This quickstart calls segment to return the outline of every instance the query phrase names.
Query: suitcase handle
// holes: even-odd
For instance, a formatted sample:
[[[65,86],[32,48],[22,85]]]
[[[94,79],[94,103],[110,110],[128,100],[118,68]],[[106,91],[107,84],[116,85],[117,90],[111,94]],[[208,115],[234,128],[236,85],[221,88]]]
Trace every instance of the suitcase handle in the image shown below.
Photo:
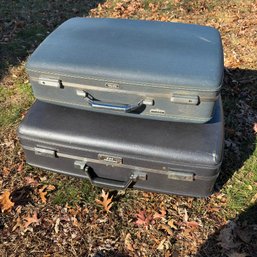
[[[88,93],[84,91],[78,90],[76,95],[80,95],[85,97],[91,107],[101,109],[111,110],[116,111],[121,111],[127,113],[131,112],[137,109],[143,105],[153,105],[153,100],[151,99],[140,100],[138,103],[134,104],[121,104],[104,102],[97,100],[91,95]]]
[[[128,180],[126,181],[122,181],[105,178],[99,177],[95,174],[93,170],[88,166],[86,161],[75,161],[73,165],[77,168],[85,171],[92,185],[103,187],[109,187],[117,189],[126,189],[133,183],[138,181],[139,180],[146,180],[146,174],[142,172],[138,171],[135,171],[131,173]]]
[[[85,170],[92,185],[98,186],[101,187],[109,187],[121,190],[127,189],[132,183],[136,182],[139,178],[140,177],[136,174],[132,173],[127,181],[121,181],[110,179],[99,177],[94,174],[91,173],[93,173],[89,167],[86,167]]]

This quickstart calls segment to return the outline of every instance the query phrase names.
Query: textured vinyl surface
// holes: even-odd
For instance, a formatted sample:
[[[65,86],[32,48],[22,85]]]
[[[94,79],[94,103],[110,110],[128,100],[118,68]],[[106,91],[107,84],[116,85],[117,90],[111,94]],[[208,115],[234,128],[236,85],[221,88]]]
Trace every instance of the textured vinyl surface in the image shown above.
[[[215,29],[210,27],[188,24],[166,22],[126,20],[118,19],[74,18],[65,22],[46,38],[31,56],[27,65],[27,69],[50,74],[56,74],[78,78],[92,78],[92,80],[103,80],[121,82],[139,85],[143,84],[157,87],[180,88],[190,90],[217,91],[222,84],[223,72],[223,51],[219,32]]]

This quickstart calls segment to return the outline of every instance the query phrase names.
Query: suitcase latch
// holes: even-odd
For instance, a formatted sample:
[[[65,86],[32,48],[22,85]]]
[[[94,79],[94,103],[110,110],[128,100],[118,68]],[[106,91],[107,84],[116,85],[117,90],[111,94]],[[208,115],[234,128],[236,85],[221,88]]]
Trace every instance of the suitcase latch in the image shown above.
[[[175,171],[169,171],[168,174],[168,179],[178,180],[183,181],[194,181],[194,173],[181,172]]]
[[[40,77],[39,80],[39,84],[44,86],[48,86],[52,87],[61,88],[63,87],[62,82],[61,80],[57,79],[46,78]]]
[[[200,99],[199,96],[182,95],[178,94],[173,94],[171,98],[170,99],[171,102],[179,104],[198,105],[200,103]]]
[[[57,157],[57,152],[56,150],[48,149],[37,147],[35,147],[34,150],[36,155],[40,155],[41,156],[54,158]]]

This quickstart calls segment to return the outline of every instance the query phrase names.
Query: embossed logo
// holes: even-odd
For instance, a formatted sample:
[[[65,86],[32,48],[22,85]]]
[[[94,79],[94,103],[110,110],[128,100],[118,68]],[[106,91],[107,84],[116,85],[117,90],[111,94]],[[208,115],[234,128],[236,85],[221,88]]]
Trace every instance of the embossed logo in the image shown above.
[[[121,157],[113,156],[102,154],[98,154],[98,159],[106,162],[114,163],[118,164],[122,164],[122,160],[123,161]]]
[[[110,82],[106,83],[105,85],[107,88],[116,89],[120,88],[120,85],[117,83],[108,83]]]

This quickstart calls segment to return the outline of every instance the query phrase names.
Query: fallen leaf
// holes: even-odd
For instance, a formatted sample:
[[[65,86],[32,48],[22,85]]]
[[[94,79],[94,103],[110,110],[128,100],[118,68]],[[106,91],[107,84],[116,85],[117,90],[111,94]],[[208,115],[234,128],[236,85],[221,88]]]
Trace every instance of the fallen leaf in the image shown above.
[[[55,190],[55,186],[51,185],[45,185],[40,189],[39,190],[39,195],[41,199],[41,200],[45,205],[46,203],[46,196],[48,192],[46,191],[51,191]]]
[[[176,225],[174,225],[174,220],[172,219],[168,221],[168,225],[172,228],[176,230],[178,229]]]
[[[25,181],[26,185],[28,185],[37,186],[38,184],[38,182],[32,177],[25,177]]]
[[[189,217],[188,216],[187,210],[185,208],[184,210],[184,214],[183,221],[186,222],[187,222]]]
[[[250,202],[251,203],[255,203],[257,200],[257,192],[252,198]]]
[[[23,225],[19,216],[16,220],[16,223],[13,228],[12,231],[14,231],[18,228],[19,228],[23,229]]]
[[[55,224],[54,229],[56,234],[58,234],[59,230],[60,218],[57,218],[55,222]]]
[[[39,224],[40,220],[40,219],[37,218],[37,214],[35,211],[34,214],[32,216],[28,216],[24,218],[26,221],[24,225],[24,228],[28,228],[30,225],[34,223]]]
[[[130,251],[134,251],[134,249],[132,245],[132,241],[131,234],[129,233],[127,233],[126,237],[125,235],[125,240],[124,241],[126,249]]]
[[[112,202],[112,197],[109,198],[109,194],[108,192],[106,193],[103,189],[102,192],[100,196],[104,199],[102,200],[97,199],[95,200],[96,202],[97,203],[103,206],[105,211],[108,212],[110,212],[110,208],[111,208],[113,203]]]
[[[195,221],[188,221],[187,223],[186,221],[186,226],[193,228],[197,228],[199,225],[199,223]]]
[[[8,167],[3,167],[3,168],[2,172],[4,176],[8,176],[10,173],[10,169],[6,168]]]
[[[166,214],[166,210],[162,207],[161,209],[161,213],[154,212],[156,213],[153,215],[153,219],[160,219],[164,218]]]
[[[162,251],[163,250],[168,250],[169,249],[171,245],[169,241],[165,239],[163,239],[158,246],[157,249],[158,250]]]
[[[234,233],[236,227],[236,223],[232,221],[229,221],[225,228],[224,228],[221,230],[219,235],[218,238],[219,243],[218,243],[223,249],[228,250],[238,247],[241,244],[237,242],[236,242],[235,238]]]
[[[171,229],[171,227],[167,225],[163,224],[161,224],[160,227],[166,231],[170,236],[173,236],[174,233],[173,232]]]
[[[146,226],[149,225],[150,221],[152,220],[152,216],[150,215],[147,216],[145,211],[140,211],[137,215],[136,213],[137,219],[137,221],[135,223],[138,225],[142,225]]]
[[[9,191],[5,191],[1,196],[0,194],[0,205],[2,212],[11,210],[11,209],[14,205],[14,204],[10,199],[10,193]]]

